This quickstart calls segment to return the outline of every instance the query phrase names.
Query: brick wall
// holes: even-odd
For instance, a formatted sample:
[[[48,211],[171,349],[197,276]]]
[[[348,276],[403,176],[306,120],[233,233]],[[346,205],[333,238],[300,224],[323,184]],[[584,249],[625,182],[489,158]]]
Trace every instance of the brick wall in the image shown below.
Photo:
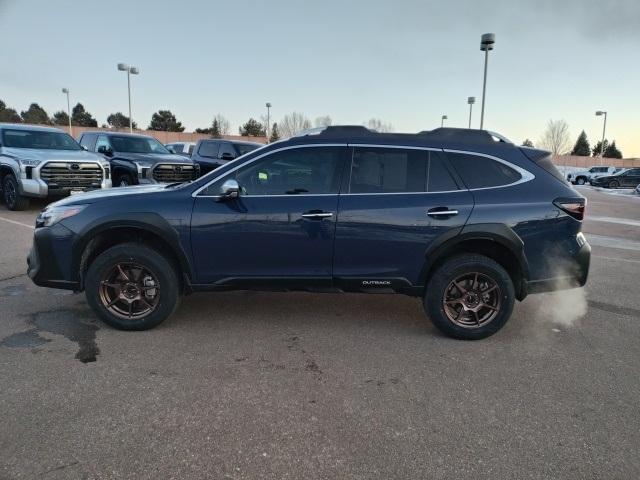
[[[561,155],[554,157],[553,161],[558,166],[566,166],[584,168],[588,168],[592,166],[602,165],[627,168],[640,167],[640,158],[632,158],[620,159],[591,157],[564,155]]]

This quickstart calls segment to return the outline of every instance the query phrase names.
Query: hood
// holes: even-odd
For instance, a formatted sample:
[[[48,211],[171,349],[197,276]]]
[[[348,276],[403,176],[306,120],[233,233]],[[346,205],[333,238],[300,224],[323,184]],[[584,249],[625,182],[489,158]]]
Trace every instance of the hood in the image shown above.
[[[136,186],[94,190],[73,195],[64,198],[56,202],[50,204],[47,208],[52,207],[94,203],[109,198],[140,195],[160,192],[166,190],[166,184],[152,184],[148,185],[136,185]]]
[[[7,155],[17,159],[43,161],[73,161],[77,162],[88,161],[96,161],[103,162],[104,158],[97,154],[83,150],[63,150],[18,148],[8,147],[3,147],[2,152]]]
[[[117,152],[113,158],[122,158],[134,161],[145,161],[153,164],[158,163],[174,163],[190,165],[195,164],[190,158],[175,154],[145,154],[139,153]]]

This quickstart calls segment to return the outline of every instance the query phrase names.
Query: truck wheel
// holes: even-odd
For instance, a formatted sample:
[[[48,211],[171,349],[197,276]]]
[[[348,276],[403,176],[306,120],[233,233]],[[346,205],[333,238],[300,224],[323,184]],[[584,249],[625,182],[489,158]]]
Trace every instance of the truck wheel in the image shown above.
[[[426,289],[424,300],[425,309],[433,324],[445,334],[458,339],[473,340],[485,338],[497,332],[510,318],[513,308],[515,297],[513,282],[504,268],[490,258],[479,255],[465,254],[453,257],[440,266],[432,275]]]
[[[107,324],[120,330],[145,330],[153,328],[172,315],[178,306],[180,297],[179,278],[173,265],[163,256],[153,249],[133,243],[126,243],[112,247],[101,254],[92,262],[87,272],[85,283],[85,292],[88,303],[95,313]]]
[[[584,185],[586,182],[584,177],[579,177],[576,182],[579,185]]]
[[[28,208],[30,202],[29,198],[22,195],[19,192],[18,184],[14,175],[10,174],[4,177],[3,184],[3,195],[6,206],[9,210],[16,211],[24,210]]]
[[[614,180],[609,182],[608,187],[614,189],[612,188],[617,188],[621,185],[620,184],[618,181]]]
[[[118,178],[117,185],[120,187],[125,187],[133,185],[133,181],[130,175],[128,174],[121,174]]]

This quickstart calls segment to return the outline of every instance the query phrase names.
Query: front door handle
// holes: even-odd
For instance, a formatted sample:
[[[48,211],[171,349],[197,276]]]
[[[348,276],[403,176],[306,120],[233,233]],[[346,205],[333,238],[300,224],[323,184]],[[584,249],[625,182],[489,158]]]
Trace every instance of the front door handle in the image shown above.
[[[310,212],[303,213],[302,216],[303,218],[312,219],[320,219],[329,218],[333,216],[333,212],[313,211],[308,211]]]
[[[437,207],[427,211],[427,215],[434,218],[441,218],[453,216],[458,215],[459,211],[454,209],[450,209],[446,207]]]

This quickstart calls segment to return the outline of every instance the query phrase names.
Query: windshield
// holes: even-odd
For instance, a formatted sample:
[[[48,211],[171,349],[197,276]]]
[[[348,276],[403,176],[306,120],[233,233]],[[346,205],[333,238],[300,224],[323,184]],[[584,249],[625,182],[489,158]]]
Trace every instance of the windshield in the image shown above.
[[[16,130],[4,129],[2,142],[5,147],[20,148],[41,149],[64,150],[71,150],[76,151],[81,149],[80,145],[68,134],[61,132],[42,131],[34,130]]]
[[[239,152],[240,157],[241,156],[256,149],[260,147],[260,145],[248,144],[236,144],[236,146]]]
[[[118,136],[110,136],[110,140],[113,150],[117,152],[152,154],[170,154],[171,152],[155,139],[150,137]]]

